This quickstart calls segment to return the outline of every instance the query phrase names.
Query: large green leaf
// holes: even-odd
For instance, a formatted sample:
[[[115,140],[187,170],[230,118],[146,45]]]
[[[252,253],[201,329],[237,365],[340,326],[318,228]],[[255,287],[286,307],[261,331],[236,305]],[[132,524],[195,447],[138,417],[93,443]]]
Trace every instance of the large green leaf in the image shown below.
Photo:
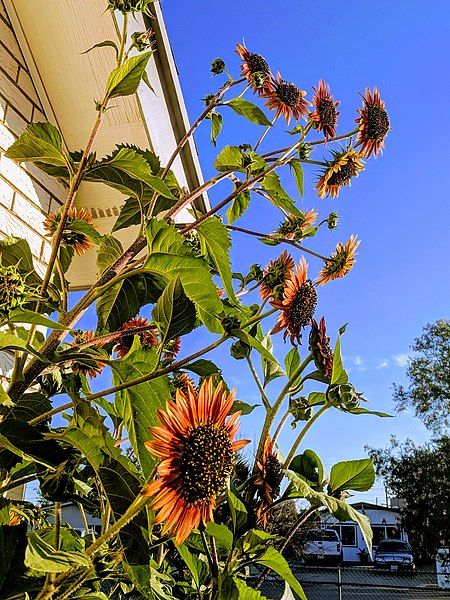
[[[336,342],[333,354],[333,363],[331,380],[331,384],[343,384],[348,382],[348,376],[344,368],[342,359],[341,350],[341,336],[339,335]]]
[[[287,476],[296,492],[290,494],[291,497],[300,498],[305,498],[314,507],[324,507],[339,520],[344,521],[355,521],[361,529],[364,539],[369,550],[371,552],[373,532],[368,517],[357,511],[351,506],[344,501],[315,490],[305,481],[292,471],[287,471]]]
[[[207,533],[213,537],[218,544],[227,550],[231,551],[233,544],[233,534],[227,526],[223,524],[218,524],[210,521],[206,529]]]
[[[139,225],[141,222],[141,212],[142,212],[140,200],[134,196],[130,196],[125,202],[122,207],[119,215],[112,229],[112,232],[135,225]]]
[[[203,249],[207,252],[214,264],[222,280],[224,288],[229,298],[234,302],[238,302],[232,284],[232,272],[230,258],[231,239],[228,231],[221,221],[215,217],[211,217],[199,225],[197,229]]]
[[[296,456],[289,465],[289,469],[293,471],[308,483],[312,488],[320,488],[321,491],[324,481],[324,470],[323,465],[318,455],[313,450],[307,449],[301,454]]]
[[[240,148],[236,146],[225,146],[220,152],[215,161],[214,166],[217,170],[222,171],[232,171],[237,169],[241,171],[244,165],[244,160],[242,152]]]
[[[256,560],[257,563],[269,568],[278,574],[283,580],[287,582],[294,592],[303,600],[307,600],[302,587],[293,574],[291,569],[285,558],[281,554],[280,552],[273,547],[269,547],[263,554],[263,555]]]
[[[276,366],[281,369],[280,365],[272,353],[260,342],[254,337],[245,331],[240,330],[236,330],[231,334],[258,351],[263,358],[272,364],[272,369]]]
[[[221,600],[268,600],[265,596],[261,594],[258,590],[254,590],[251,586],[248,585],[242,580],[237,577],[233,577],[233,582],[232,580],[233,588],[226,590],[226,596],[222,596]]]
[[[57,550],[52,546],[44,541],[36,532],[32,531],[28,535],[28,543],[25,554],[25,564],[28,568],[45,573],[61,573],[69,571],[74,568],[87,567],[91,566],[91,561],[87,556],[79,552],[68,552]]]
[[[222,128],[223,123],[223,119],[222,115],[216,112],[212,112],[210,116],[211,120],[211,140],[215,147],[217,142],[217,138]]]
[[[16,335],[8,333],[0,333],[0,351],[9,349],[14,350],[19,350],[29,354],[31,354],[39,358],[44,362],[49,364],[49,361],[42,355],[28,344],[27,342]]]
[[[59,330],[69,330],[71,329],[46,317],[42,315],[29,310],[21,309],[16,309],[9,314],[8,321],[12,323],[27,323],[37,325],[54,329]]]
[[[304,184],[303,167],[301,162],[297,159],[292,159],[289,161],[289,165],[293,173],[300,196],[303,197],[304,195]]]
[[[86,174],[85,179],[91,181],[97,181],[102,182],[126,194],[130,193],[138,198],[142,198],[145,192],[146,185],[159,194],[176,202],[176,198],[172,193],[166,183],[159,177],[153,174],[151,168],[142,151],[128,146],[118,146],[116,150],[109,156],[94,164]]]
[[[145,477],[149,475],[155,464],[155,457],[150,454],[143,444],[150,439],[149,428],[158,424],[157,409],[164,408],[166,403],[171,397],[168,376],[163,376],[128,388],[117,393],[115,402],[118,413],[122,416],[129,440],[135,455],[139,462]],[[111,363],[114,385],[120,384],[152,373],[158,365],[158,352],[154,349],[142,350],[137,339],[126,357]]]
[[[1,264],[4,266],[16,266],[24,277],[27,284],[32,286],[36,286],[40,285],[42,281],[41,279],[34,270],[32,254],[27,240],[21,238],[9,237],[0,240],[0,252]]]
[[[295,205],[294,201],[286,192],[283,188],[278,174],[273,171],[264,177],[261,183],[261,187],[265,190],[272,204],[290,213],[300,217],[304,214]]]
[[[251,122],[256,124],[270,127],[271,123],[267,117],[261,109],[255,104],[242,98],[235,98],[225,103],[225,105],[233,109],[234,112],[244,117]]]
[[[24,558],[26,545],[27,545],[26,524],[12,526],[4,525],[0,525],[0,598],[4,599],[14,595],[15,589],[25,572]],[[0,499],[1,503],[5,499]]]
[[[145,264],[146,269],[151,273],[169,281],[178,275],[185,293],[195,304],[199,317],[211,332],[222,333],[223,329],[217,316],[222,312],[222,305],[210,273],[203,259],[194,256],[189,247],[185,243],[184,238],[176,230],[174,226],[162,221],[151,219],[148,224],[146,232],[147,236],[149,254]]]
[[[233,531],[236,533],[247,521],[247,511],[245,506],[241,500],[231,491],[227,489],[228,503],[231,515],[233,526]]]
[[[250,191],[247,190],[242,192],[235,197],[231,203],[229,208],[226,213],[227,218],[229,223],[231,224],[243,215],[249,206],[250,202]]]
[[[29,125],[16,141],[12,144],[6,152],[6,156],[18,162],[27,162],[47,164],[57,166],[67,166],[69,163],[69,159],[62,146],[62,140],[61,135],[55,126],[48,122],[41,122]]]
[[[155,305],[152,315],[154,320],[157,325],[162,337],[162,343],[188,333],[195,327],[196,321],[196,312],[194,304],[185,294],[178,275],[167,286]]]
[[[337,495],[339,492],[348,490],[359,491],[368,491],[373,485],[375,481],[375,471],[372,458],[364,459],[338,462],[331,468],[328,490],[329,494]]]
[[[148,62],[154,51],[148,51],[129,58],[123,65],[113,70],[109,76],[106,85],[106,97],[111,98],[130,95],[135,93],[141,81]]]

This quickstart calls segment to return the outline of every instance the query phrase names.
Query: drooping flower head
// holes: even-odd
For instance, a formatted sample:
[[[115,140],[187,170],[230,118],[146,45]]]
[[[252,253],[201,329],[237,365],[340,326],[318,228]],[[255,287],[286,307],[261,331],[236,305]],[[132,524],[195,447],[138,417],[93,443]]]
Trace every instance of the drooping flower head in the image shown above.
[[[390,123],[388,114],[385,108],[385,104],[381,99],[378,89],[376,87],[372,93],[368,87],[363,97],[363,108],[357,110],[360,115],[355,121],[359,126],[356,146],[361,146],[361,153],[367,158],[372,155],[376,156],[385,146],[384,140],[390,129]]]
[[[289,278],[286,282],[282,301],[273,301],[272,305],[281,311],[278,317],[276,325],[272,330],[272,334],[284,330],[283,336],[285,340],[289,336],[292,344],[300,342],[303,328],[311,323],[317,303],[317,292],[314,285],[307,276],[307,264],[303,256],[300,263],[291,273]]]
[[[320,272],[316,284],[319,285],[323,285],[330,281],[344,277],[353,267],[356,260],[355,255],[360,242],[355,235],[352,235],[345,244],[339,242],[336,247],[336,250],[333,252],[323,268]]]
[[[271,90],[273,86],[272,81],[272,77],[270,68],[266,60],[259,54],[250,52],[244,45],[238,43],[235,50],[242,60],[241,69],[242,76],[246,78],[251,88],[260,95]]]
[[[277,78],[273,80],[273,86],[271,90],[262,95],[266,99],[266,104],[269,109],[276,111],[276,117],[283,115],[288,125],[292,117],[296,122],[302,117],[308,116],[308,107],[311,104],[305,99],[306,91],[300,89],[293,83],[283,80],[279,72]]]
[[[330,138],[335,137],[339,112],[336,110],[340,103],[339,101],[335,102],[333,96],[331,95],[330,88],[323,80],[320,80],[317,88],[313,87],[315,94],[313,98],[313,103],[316,110],[310,113],[310,117],[313,121],[318,131],[322,131],[326,141]]]
[[[138,335],[143,348],[154,347],[158,344],[158,329],[153,325],[144,317],[135,317],[124,324],[120,327],[119,332],[124,332],[116,346],[115,349],[119,357],[123,357],[128,353],[131,348],[133,343],[134,335]],[[127,336],[126,332],[138,329],[137,333],[130,332]]]
[[[234,401],[235,392],[227,393],[221,382],[216,386],[210,378],[202,383],[198,392],[191,387],[184,392],[177,388],[175,401],[167,402],[166,411],[158,410],[158,414],[160,425],[151,428],[153,439],[145,444],[149,452],[161,459],[157,471],[159,477],[143,489],[143,494],[154,498],[151,506],[157,512],[155,523],[164,523],[162,531],[163,535],[175,536],[175,544],[181,545],[193,530],[199,527],[200,523],[206,524],[212,520],[217,498],[225,488],[232,470],[235,452],[247,444],[248,440],[234,440],[239,427],[237,422],[240,412],[235,412],[232,416],[228,417]]]
[[[330,344],[330,339],[326,334],[326,325],[324,317],[322,317],[318,326],[316,319],[312,319],[309,341],[309,349],[313,357],[316,368],[327,378],[331,378],[333,365],[333,353]]]
[[[82,374],[91,378],[97,377],[103,370],[106,365],[104,362],[98,360],[94,359],[89,359],[89,364],[84,364],[80,362],[74,361],[70,364],[73,372]],[[69,345],[76,346],[85,342],[89,342],[95,338],[95,333],[90,330],[84,332],[76,333],[74,336],[74,341]],[[94,345],[90,345],[88,349],[93,350],[101,348],[102,344],[100,342]]]
[[[295,264],[293,259],[287,251],[284,251],[277,259],[271,260],[262,273],[262,281],[260,287],[260,295],[263,300],[267,300],[271,298],[275,300],[282,300],[284,291],[285,284]]]
[[[298,215],[288,215],[284,221],[280,225],[275,232],[285,238],[297,240],[302,238],[306,230],[313,226],[319,216],[315,209],[310,210],[300,216]]]
[[[69,211],[67,220],[61,240],[62,244],[68,247],[72,247],[77,254],[81,255],[92,248],[93,244],[91,240],[86,234],[81,231],[77,230],[77,223],[82,222],[86,223],[92,227],[92,216],[83,209],[72,208]],[[50,212],[44,222],[44,226],[47,231],[47,236],[53,236],[57,231],[61,218],[61,212],[56,213]]]
[[[257,513],[258,518],[264,526],[267,524],[268,516],[267,510],[278,496],[280,492],[280,485],[282,477],[282,467],[277,455],[272,439],[267,435],[262,454],[256,465],[256,478],[254,483],[256,487],[258,496]]]
[[[337,197],[341,188],[345,185],[350,185],[352,178],[358,176],[359,172],[364,168],[364,163],[360,160],[363,154],[353,149],[338,152],[332,151],[333,155],[333,160],[328,163],[322,175],[316,184],[317,195],[322,198],[326,196]]]

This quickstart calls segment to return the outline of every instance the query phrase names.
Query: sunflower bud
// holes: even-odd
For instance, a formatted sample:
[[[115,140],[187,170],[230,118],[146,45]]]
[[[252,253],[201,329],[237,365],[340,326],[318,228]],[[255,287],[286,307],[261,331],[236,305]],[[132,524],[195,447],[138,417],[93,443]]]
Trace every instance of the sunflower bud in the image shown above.
[[[312,149],[310,144],[306,143],[302,143],[299,148],[298,151],[298,155],[301,160],[305,160],[308,159],[311,153]]]
[[[213,75],[218,75],[222,73],[223,73],[226,67],[225,63],[221,58],[217,58],[212,61],[210,70]]]
[[[312,416],[313,412],[313,408],[308,405],[308,401],[306,397],[302,397],[294,398],[291,397],[289,400],[289,412],[295,417],[291,425],[293,429],[297,427],[296,426],[298,421],[308,421]]]
[[[309,339],[309,348],[314,360],[316,368],[327,378],[331,378],[333,366],[333,353],[330,344],[330,339],[326,334],[326,327],[325,320],[322,316],[319,326],[314,318],[312,321]]]
[[[247,344],[241,340],[238,340],[231,345],[230,350],[230,354],[234,359],[239,360],[245,359],[249,357],[251,351],[251,347]]]
[[[154,1],[152,0],[109,0],[108,8],[112,10],[117,10],[125,14],[135,12],[140,12],[148,10],[148,5]]]
[[[207,94],[203,99],[203,101],[206,107],[208,107],[211,103],[213,100],[215,96],[214,94],[210,93],[211,94]]]
[[[16,266],[13,265],[5,267],[0,265],[0,318],[7,318],[12,309],[21,308],[26,301],[28,296],[28,290],[25,281]]]
[[[239,329],[241,323],[240,322],[238,318],[234,316],[230,316],[232,317],[226,317],[222,319],[222,325],[224,330],[226,334],[231,334],[234,330]]]
[[[339,216],[337,212],[333,210],[328,216],[326,221],[329,229],[332,230],[338,227],[339,221]]]
[[[136,32],[131,35],[134,47],[140,52],[143,52],[151,46],[151,37],[153,33],[151,29],[146,30],[148,31],[140,32]]]
[[[363,394],[356,391],[353,385],[349,383],[330,386],[327,392],[327,398],[330,403],[342,410],[351,410],[359,407],[360,402],[363,398]]]

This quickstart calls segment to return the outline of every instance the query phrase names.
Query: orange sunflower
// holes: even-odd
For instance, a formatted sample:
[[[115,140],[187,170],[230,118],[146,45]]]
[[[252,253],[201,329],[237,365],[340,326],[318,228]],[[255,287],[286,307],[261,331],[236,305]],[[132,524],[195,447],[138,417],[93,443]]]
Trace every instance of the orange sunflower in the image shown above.
[[[314,360],[315,365],[320,372],[327,378],[331,378],[333,365],[333,353],[330,344],[330,339],[326,334],[326,325],[324,317],[322,317],[319,326],[314,318],[312,321],[309,340],[309,348]]]
[[[262,455],[256,466],[257,469],[256,474],[255,485],[257,489],[258,498],[257,511],[258,520],[260,520],[264,526],[267,524],[268,516],[267,510],[280,493],[280,485],[282,477],[282,467],[275,450],[273,440],[268,436],[265,441]]]
[[[260,95],[271,90],[273,87],[273,80],[270,68],[266,60],[259,54],[250,52],[244,45],[238,43],[235,50],[242,60],[241,69],[242,76],[246,78],[252,90]]]
[[[61,240],[62,244],[69,247],[72,247],[77,254],[81,255],[92,248],[93,244],[91,240],[85,233],[77,230],[77,224],[83,222],[94,228],[92,221],[92,216],[84,209],[71,208],[69,211],[67,220]],[[44,227],[47,231],[47,235],[51,237],[55,234],[59,225],[61,218],[61,212],[56,213],[50,212],[44,222]]]
[[[291,273],[289,278],[286,282],[282,301],[272,301],[272,305],[281,311],[278,317],[276,324],[271,333],[277,333],[284,330],[284,340],[289,336],[291,343],[300,342],[303,328],[311,323],[317,303],[317,292],[312,282],[307,276],[307,264],[303,256],[299,264]]]
[[[299,239],[304,235],[305,231],[314,225],[319,215],[315,209],[310,210],[300,216],[296,215],[288,215],[284,221],[280,225],[276,231],[276,233],[288,239]]]
[[[365,96],[361,95],[363,99],[363,108],[357,110],[360,115],[355,121],[359,126],[356,146],[361,146],[361,153],[368,158],[372,153],[375,157],[385,146],[384,141],[386,136],[390,129],[390,123],[388,114],[385,108],[385,104],[381,99],[378,89],[374,88],[373,92],[366,88]]]
[[[315,111],[310,113],[310,117],[313,121],[318,131],[322,131],[326,141],[330,138],[335,137],[339,111],[338,113],[337,108],[340,104],[340,101],[335,102],[333,96],[331,95],[330,88],[323,80],[320,80],[317,88],[313,86],[315,93],[313,99],[313,103],[315,107]]]
[[[353,149],[349,149],[340,152],[332,151],[333,156],[333,160],[327,163],[327,167],[316,184],[317,195],[322,198],[326,196],[337,197],[341,188],[345,185],[350,185],[351,178],[358,176],[359,172],[364,168],[364,163],[360,160],[363,156],[363,154]]]
[[[319,274],[316,284],[319,285],[323,285],[333,280],[344,277],[353,267],[356,260],[355,257],[357,249],[361,242],[353,234],[345,244],[340,242],[337,244],[336,249],[332,254]]]
[[[200,523],[206,524],[212,520],[217,497],[225,489],[233,467],[235,452],[244,447],[250,440],[233,441],[239,427],[237,420],[241,413],[239,411],[227,418],[234,402],[235,392],[227,393],[221,383],[214,387],[211,377],[202,383],[198,392],[190,387],[184,392],[177,388],[175,401],[167,403],[166,411],[158,410],[160,425],[152,428],[153,440],[145,443],[149,452],[161,459],[157,471],[159,478],[145,487],[142,494],[154,497],[151,507],[157,512],[155,523],[164,523],[162,531],[163,535],[175,536],[175,542],[178,546],[185,541],[193,529],[199,528]]]
[[[75,373],[79,373],[92,378],[97,377],[103,370],[106,365],[105,363],[94,359],[89,359],[89,364],[84,364],[80,362],[74,361],[71,364],[72,371]],[[85,342],[89,342],[95,338],[95,334],[92,330],[84,332],[78,333],[74,335],[74,341],[69,345],[76,346]],[[102,343],[100,342],[88,348],[94,351],[102,347]],[[88,349],[86,353],[90,353]],[[85,353],[85,350],[81,351]]]
[[[262,273],[262,278],[260,288],[260,295],[263,300],[267,300],[271,298],[275,300],[282,300],[286,281],[295,265],[294,261],[290,254],[285,250],[277,259],[271,260]]]
[[[135,317],[121,326],[118,332],[124,332],[116,346],[115,349],[119,357],[123,357],[127,354],[131,348],[133,343],[134,335],[138,335],[139,336],[142,347],[155,347],[158,343],[157,337],[158,333],[158,329],[153,325],[144,317]],[[142,330],[135,333],[126,334],[130,329],[134,330],[138,328],[142,328]]]
[[[267,98],[266,105],[271,110],[276,110],[276,117],[283,115],[288,125],[292,117],[298,122],[301,116],[306,117],[308,114],[308,108],[311,104],[304,98],[307,92],[298,88],[295,84],[283,80],[279,72],[277,78],[273,80],[272,89],[262,94],[262,97]]]

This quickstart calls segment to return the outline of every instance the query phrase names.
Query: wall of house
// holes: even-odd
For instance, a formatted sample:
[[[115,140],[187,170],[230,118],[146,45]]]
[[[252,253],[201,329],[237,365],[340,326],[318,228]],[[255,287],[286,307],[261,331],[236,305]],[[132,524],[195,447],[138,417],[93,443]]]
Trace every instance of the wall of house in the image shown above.
[[[48,212],[57,211],[65,194],[64,187],[32,165],[20,166],[4,156],[4,152],[31,122],[47,120],[45,114],[14,32],[3,2],[0,0],[0,237],[15,236],[26,238],[30,246],[35,262],[36,269],[42,274],[50,252],[50,244],[44,233],[43,223]],[[5,383],[12,366],[12,358],[4,353],[0,353],[0,383]]]

